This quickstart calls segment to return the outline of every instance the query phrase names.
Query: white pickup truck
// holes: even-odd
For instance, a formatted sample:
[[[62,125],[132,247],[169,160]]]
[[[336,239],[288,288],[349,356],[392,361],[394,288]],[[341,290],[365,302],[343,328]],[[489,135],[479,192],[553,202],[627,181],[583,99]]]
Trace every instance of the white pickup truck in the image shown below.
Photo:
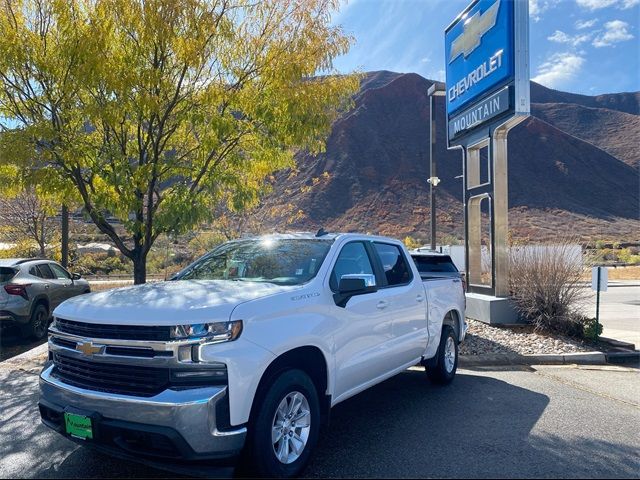
[[[444,385],[453,379],[457,365],[458,344],[465,337],[464,292],[459,277],[423,279],[402,242],[385,237],[322,233],[273,235],[224,243],[177,274],[171,281],[147,284],[86,295],[66,301],[57,308],[49,332],[49,361],[40,376],[42,422],[73,440],[120,456],[164,462],[207,461],[235,461],[240,454],[254,474],[288,478],[302,473],[332,406],[420,362],[431,380]]]

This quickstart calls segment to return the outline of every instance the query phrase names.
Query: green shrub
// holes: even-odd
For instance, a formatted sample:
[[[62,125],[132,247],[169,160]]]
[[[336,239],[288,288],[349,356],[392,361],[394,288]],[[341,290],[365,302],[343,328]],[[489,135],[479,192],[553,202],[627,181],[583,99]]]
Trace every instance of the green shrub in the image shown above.
[[[127,259],[119,255],[115,255],[104,253],[86,253],[76,258],[70,266],[71,271],[84,275],[126,275],[132,273],[132,263]]]
[[[631,265],[635,265],[640,263],[640,255],[634,254],[630,247],[619,251],[618,256],[618,261]]]
[[[583,336],[588,339],[592,339],[594,340],[598,338],[602,334],[603,328],[602,324],[596,321],[596,318],[584,318],[582,322]]]

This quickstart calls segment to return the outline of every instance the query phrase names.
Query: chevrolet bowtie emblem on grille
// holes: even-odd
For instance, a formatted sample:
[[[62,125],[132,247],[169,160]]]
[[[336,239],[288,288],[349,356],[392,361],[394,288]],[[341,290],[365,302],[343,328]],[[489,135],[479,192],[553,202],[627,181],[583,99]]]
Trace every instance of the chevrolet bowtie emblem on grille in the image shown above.
[[[78,342],[75,349],[88,356],[103,353],[105,346],[103,345],[95,345],[91,342]]]
[[[475,14],[464,23],[464,30],[462,34],[452,42],[450,59],[449,63],[452,63],[459,55],[464,54],[465,59],[480,45],[482,36],[486,34],[489,30],[495,26],[500,5],[500,0],[498,0],[481,15],[479,11]]]

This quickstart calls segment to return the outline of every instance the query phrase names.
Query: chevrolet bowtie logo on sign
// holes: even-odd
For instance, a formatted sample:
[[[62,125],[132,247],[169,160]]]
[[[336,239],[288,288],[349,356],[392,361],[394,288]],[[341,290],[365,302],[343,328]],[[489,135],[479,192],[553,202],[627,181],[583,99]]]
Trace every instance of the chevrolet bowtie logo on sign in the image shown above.
[[[446,78],[447,96],[447,113],[450,118],[467,109],[478,101],[514,80],[514,12],[522,7],[527,8],[527,0],[474,0],[445,31]]]
[[[89,356],[104,353],[105,345],[96,345],[91,342],[78,342],[75,349],[79,351],[85,355]]]
[[[500,6],[500,0],[497,0],[490,8],[483,13],[478,12],[464,22],[464,32],[452,42],[451,52],[449,62],[452,62],[462,54],[467,58],[481,43],[482,36],[495,26]]]

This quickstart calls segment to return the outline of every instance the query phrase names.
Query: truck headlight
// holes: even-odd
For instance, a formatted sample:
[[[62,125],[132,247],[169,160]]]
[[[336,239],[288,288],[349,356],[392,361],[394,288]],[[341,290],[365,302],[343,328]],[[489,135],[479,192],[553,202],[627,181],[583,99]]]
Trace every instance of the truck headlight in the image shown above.
[[[235,320],[237,321],[218,322],[188,325],[179,325],[171,327],[171,339],[195,339],[204,340],[208,342],[223,342],[236,340],[241,334],[243,326],[241,320]]]

